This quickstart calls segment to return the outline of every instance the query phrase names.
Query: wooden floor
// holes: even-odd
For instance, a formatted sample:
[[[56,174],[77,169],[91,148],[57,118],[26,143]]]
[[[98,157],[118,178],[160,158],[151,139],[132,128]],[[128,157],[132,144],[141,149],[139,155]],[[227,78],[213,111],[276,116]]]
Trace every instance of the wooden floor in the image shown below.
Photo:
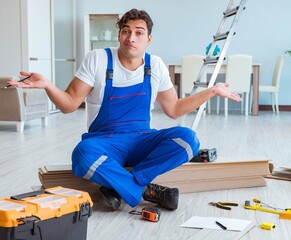
[[[198,239],[236,239],[238,234],[220,230],[212,231],[180,228],[180,225],[193,216],[216,216],[249,219],[253,220],[256,226],[240,239],[272,239],[285,240],[290,239],[291,233],[291,220],[280,220],[277,215],[243,209],[244,200],[251,200],[257,198],[266,203],[279,208],[291,208],[291,182],[268,179],[266,187],[240,189],[184,194],[180,194],[179,208],[175,211],[162,210],[160,222],[156,223],[144,221],[138,216],[127,214],[132,209],[124,203],[118,211],[113,212],[109,211],[103,201],[99,200],[94,205],[93,213],[88,222],[88,240],[175,240]],[[3,123],[0,124],[0,174],[1,178],[0,185],[0,197],[8,197],[12,195],[31,191],[31,187],[40,185],[37,175],[38,168],[44,165],[53,164],[70,164],[71,151],[80,139],[80,135],[86,131],[86,120],[85,111],[81,109],[74,113],[66,115],[59,113],[50,115],[48,127],[42,128],[40,121],[32,121],[27,123],[22,134],[15,132],[15,125]],[[260,112],[259,117],[250,116],[246,117],[237,113],[230,113],[227,118],[222,114],[218,115],[214,114],[206,115],[201,120],[197,132],[202,148],[209,148],[216,147],[219,158],[251,159],[258,158],[271,159],[276,169],[282,166],[291,166],[291,112],[282,112],[278,115],[271,112]],[[176,121],[169,119],[157,111],[153,115],[152,127],[156,128],[176,126]],[[239,203],[239,207],[235,207],[230,211],[219,209],[207,204],[212,201],[230,201]],[[273,222],[276,227],[271,231],[259,229],[261,222]],[[142,202],[138,208],[138,210],[145,206],[154,206],[150,203]],[[186,122],[189,126],[194,117],[187,117]]]

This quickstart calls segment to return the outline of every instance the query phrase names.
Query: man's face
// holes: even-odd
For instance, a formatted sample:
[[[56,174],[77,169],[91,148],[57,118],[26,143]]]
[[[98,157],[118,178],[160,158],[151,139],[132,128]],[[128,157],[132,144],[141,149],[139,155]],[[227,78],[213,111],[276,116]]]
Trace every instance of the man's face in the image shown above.
[[[149,44],[151,41],[151,36],[152,35],[148,36],[148,31],[147,26],[145,21],[141,20],[130,20],[123,26],[124,27],[120,30],[118,38],[120,45],[119,49],[121,52],[123,56],[131,58],[139,57],[143,56],[144,53],[146,48]]]

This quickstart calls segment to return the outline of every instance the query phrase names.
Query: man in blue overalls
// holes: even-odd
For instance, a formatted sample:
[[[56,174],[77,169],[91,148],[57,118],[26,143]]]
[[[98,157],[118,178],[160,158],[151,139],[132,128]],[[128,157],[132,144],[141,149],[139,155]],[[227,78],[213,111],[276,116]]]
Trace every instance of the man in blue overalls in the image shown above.
[[[8,81],[9,84],[24,87],[44,88],[52,101],[62,112],[67,113],[75,111],[86,97],[89,132],[82,135],[82,139],[72,153],[73,172],[78,176],[101,185],[100,191],[106,202],[113,210],[118,209],[122,199],[132,207],[138,205],[142,199],[156,203],[169,210],[175,210],[178,206],[178,200],[179,192],[177,188],[170,188],[151,183],[157,176],[173,169],[190,160],[199,152],[199,142],[195,134],[191,129],[183,127],[174,127],[167,129],[158,130],[150,128],[151,112],[156,100],[164,111],[170,118],[177,118],[194,110],[214,96],[221,96],[240,102],[240,97],[236,94],[229,91],[226,83],[218,83],[214,86],[196,94],[179,100],[170,79],[168,69],[159,57],[144,52],[152,39],[151,33],[153,24],[147,12],[133,9],[123,15],[118,22],[119,32],[118,39],[120,44],[119,48],[97,49],[87,54],[75,76],[68,87],[64,92],[59,89],[48,80],[39,74],[35,73],[21,72],[22,75],[31,77],[22,83],[18,82]],[[131,171],[125,170],[125,166],[131,167]]]

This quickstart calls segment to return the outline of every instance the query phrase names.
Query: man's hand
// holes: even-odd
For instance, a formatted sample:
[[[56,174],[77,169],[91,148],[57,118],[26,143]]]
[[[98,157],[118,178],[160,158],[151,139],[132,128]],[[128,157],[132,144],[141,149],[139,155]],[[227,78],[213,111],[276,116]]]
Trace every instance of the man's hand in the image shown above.
[[[216,83],[212,88],[214,92],[214,95],[228,98],[235,101],[240,102],[242,100],[240,96],[236,93],[232,92],[228,89],[229,84],[227,83]]]
[[[23,72],[24,71],[20,72],[21,76],[25,77],[29,76],[29,78],[28,78],[23,81],[16,81],[12,79],[8,80],[7,83],[8,84],[12,86],[14,86],[22,88],[41,88],[46,89],[51,83],[51,82],[41,75],[37,73]]]

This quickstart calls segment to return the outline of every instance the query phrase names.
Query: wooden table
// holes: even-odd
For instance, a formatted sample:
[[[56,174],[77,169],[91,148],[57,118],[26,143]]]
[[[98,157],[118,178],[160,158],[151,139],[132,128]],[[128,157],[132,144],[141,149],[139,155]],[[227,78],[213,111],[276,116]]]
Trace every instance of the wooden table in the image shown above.
[[[261,64],[253,64],[252,67],[252,88],[253,92],[252,101],[252,115],[257,116],[258,114],[258,108],[259,86],[260,68]],[[174,85],[177,85],[178,89],[178,93],[180,89],[180,83],[181,65],[179,64],[172,64],[170,65],[169,66],[169,71],[171,79]],[[208,65],[207,68],[207,74],[212,74],[212,73],[214,69],[215,65]],[[223,64],[220,69],[219,74],[225,74],[226,72],[226,64]]]

